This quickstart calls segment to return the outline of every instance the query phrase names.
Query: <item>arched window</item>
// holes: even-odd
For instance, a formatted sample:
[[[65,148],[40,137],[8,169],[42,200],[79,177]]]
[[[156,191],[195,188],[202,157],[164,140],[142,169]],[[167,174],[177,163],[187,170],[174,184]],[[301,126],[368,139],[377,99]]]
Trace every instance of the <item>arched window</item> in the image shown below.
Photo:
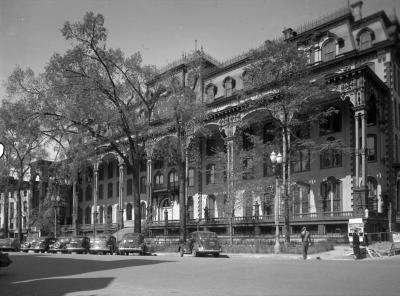
[[[82,224],[83,222],[83,213],[82,208],[78,207],[78,215],[77,220],[78,218],[78,224]]]
[[[374,96],[370,96],[367,102],[367,124],[370,125],[375,125],[377,120],[377,111],[376,100]]]
[[[207,102],[211,102],[214,101],[216,93],[217,93],[217,87],[215,85],[211,84],[209,84],[206,88],[206,92]]]
[[[187,216],[189,220],[192,219],[194,219],[194,204],[193,197],[191,196],[189,196],[187,202]]]
[[[85,209],[85,224],[91,224],[91,210],[90,206],[87,206]]]
[[[357,35],[356,39],[360,50],[362,50],[370,48],[372,46],[372,42],[375,38],[375,34],[374,33],[371,29],[367,28],[362,29]]]
[[[227,97],[232,96],[235,90],[236,82],[232,77],[226,77],[223,82],[223,86],[225,90],[225,97]]]
[[[146,203],[145,202],[141,202],[140,208],[141,214],[141,219],[146,219],[147,213]]]
[[[178,183],[179,181],[177,171],[173,169],[174,170],[171,170],[168,176],[168,187],[171,188],[176,188],[178,187]]]
[[[341,199],[342,201],[341,194],[341,181],[337,179],[334,177],[329,177],[327,180],[321,183],[321,195],[322,211],[325,212],[336,212],[341,211]]]
[[[322,46],[322,61],[324,62],[329,61],[334,59],[336,54],[336,47],[335,40],[333,39],[328,39]]]
[[[107,171],[109,173],[107,174],[109,179],[113,178],[113,168],[114,170],[113,163],[112,162],[108,163]]]
[[[206,167],[206,183],[207,185],[211,184],[215,184],[216,182],[215,164],[208,164]]]
[[[126,207],[126,220],[132,220],[132,206],[129,202]]]
[[[377,212],[378,210],[378,199],[377,188],[378,184],[376,179],[370,176],[368,176],[367,180],[368,194],[367,207],[369,211],[372,211]]]
[[[215,196],[213,195],[209,195],[207,198],[206,203],[207,209],[208,207],[208,212],[209,218],[214,218],[215,216]]]
[[[159,171],[155,174],[154,179],[154,186],[155,188],[159,188],[163,186],[164,183],[163,176],[162,172]]]
[[[110,204],[107,208],[107,213],[106,222],[112,223],[110,222],[112,222],[112,218],[113,210],[111,205]]]

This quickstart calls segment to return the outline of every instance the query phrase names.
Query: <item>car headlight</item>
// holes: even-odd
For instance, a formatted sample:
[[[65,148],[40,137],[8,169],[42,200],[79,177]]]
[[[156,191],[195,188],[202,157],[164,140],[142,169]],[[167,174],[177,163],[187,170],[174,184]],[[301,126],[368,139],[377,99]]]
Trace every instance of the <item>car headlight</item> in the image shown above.
[[[205,249],[204,248],[203,246],[199,246],[199,250],[201,251]]]

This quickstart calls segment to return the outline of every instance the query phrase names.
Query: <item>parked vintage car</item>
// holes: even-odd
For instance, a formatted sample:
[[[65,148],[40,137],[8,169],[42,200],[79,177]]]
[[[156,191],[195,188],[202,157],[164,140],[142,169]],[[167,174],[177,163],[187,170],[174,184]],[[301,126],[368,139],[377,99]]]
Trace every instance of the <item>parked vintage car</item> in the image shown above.
[[[122,239],[119,243],[118,246],[118,254],[123,255],[129,255],[129,253],[137,253],[140,255],[145,255],[147,251],[147,247],[144,241],[144,235],[139,233],[129,233],[124,235]]]
[[[0,251],[19,251],[20,245],[18,238],[1,238],[0,241]]]
[[[75,237],[71,237],[70,241],[66,244],[66,249],[68,253],[76,252],[77,253],[83,253],[87,254],[89,252],[90,246],[90,241],[89,237],[83,236],[73,236]]]
[[[192,254],[193,256],[197,256],[205,254],[211,254],[218,257],[222,251],[216,233],[209,231],[196,231],[191,233],[190,233],[186,243],[182,243],[179,247],[179,251],[181,256],[185,254]]]
[[[70,242],[71,237],[58,237],[53,244],[50,245],[49,248],[48,252],[51,253],[59,253],[57,252],[66,253],[67,251],[66,245]]]
[[[20,251],[24,252],[28,252],[30,247],[31,247],[32,242],[39,238],[38,237],[37,235],[28,235],[25,239],[20,245]]]
[[[40,252],[43,253],[47,252],[49,249],[50,245],[54,243],[55,242],[55,238],[53,237],[39,237],[32,242],[28,250],[30,251],[34,251],[36,253]]]
[[[99,253],[103,254],[110,253],[111,255],[114,254],[117,249],[117,245],[115,236],[110,235],[105,235],[101,234],[103,235],[98,235],[95,237],[91,237],[90,240],[90,253],[93,254],[99,254]]]

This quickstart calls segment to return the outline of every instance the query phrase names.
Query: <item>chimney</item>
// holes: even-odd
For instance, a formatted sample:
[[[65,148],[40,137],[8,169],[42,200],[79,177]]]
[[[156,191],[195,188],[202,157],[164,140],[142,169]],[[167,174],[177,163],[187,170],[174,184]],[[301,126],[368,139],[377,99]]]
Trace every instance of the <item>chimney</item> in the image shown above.
[[[293,34],[295,33],[292,28],[288,28],[286,29],[285,29],[282,31],[284,35],[284,38],[285,40],[290,38],[295,35]]]
[[[361,19],[362,17],[362,7],[363,3],[361,0],[350,5],[353,16],[355,21],[357,21]]]

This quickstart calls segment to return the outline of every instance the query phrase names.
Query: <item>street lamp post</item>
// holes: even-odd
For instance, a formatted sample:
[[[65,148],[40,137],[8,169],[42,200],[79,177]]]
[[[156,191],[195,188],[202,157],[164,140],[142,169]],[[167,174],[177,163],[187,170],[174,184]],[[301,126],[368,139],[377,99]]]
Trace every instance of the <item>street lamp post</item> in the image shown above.
[[[279,173],[276,166],[281,164],[283,159],[281,153],[278,153],[278,155],[273,151],[270,156],[270,158],[272,165],[272,169],[275,176],[275,201],[274,205],[275,231],[275,238],[274,253],[277,254],[280,252],[279,233],[279,199],[278,188],[279,186],[278,181],[278,177]]]
[[[54,237],[57,238],[57,210],[59,206],[60,198],[61,197],[57,194],[56,196],[52,196],[51,199],[53,201],[54,209]]]

